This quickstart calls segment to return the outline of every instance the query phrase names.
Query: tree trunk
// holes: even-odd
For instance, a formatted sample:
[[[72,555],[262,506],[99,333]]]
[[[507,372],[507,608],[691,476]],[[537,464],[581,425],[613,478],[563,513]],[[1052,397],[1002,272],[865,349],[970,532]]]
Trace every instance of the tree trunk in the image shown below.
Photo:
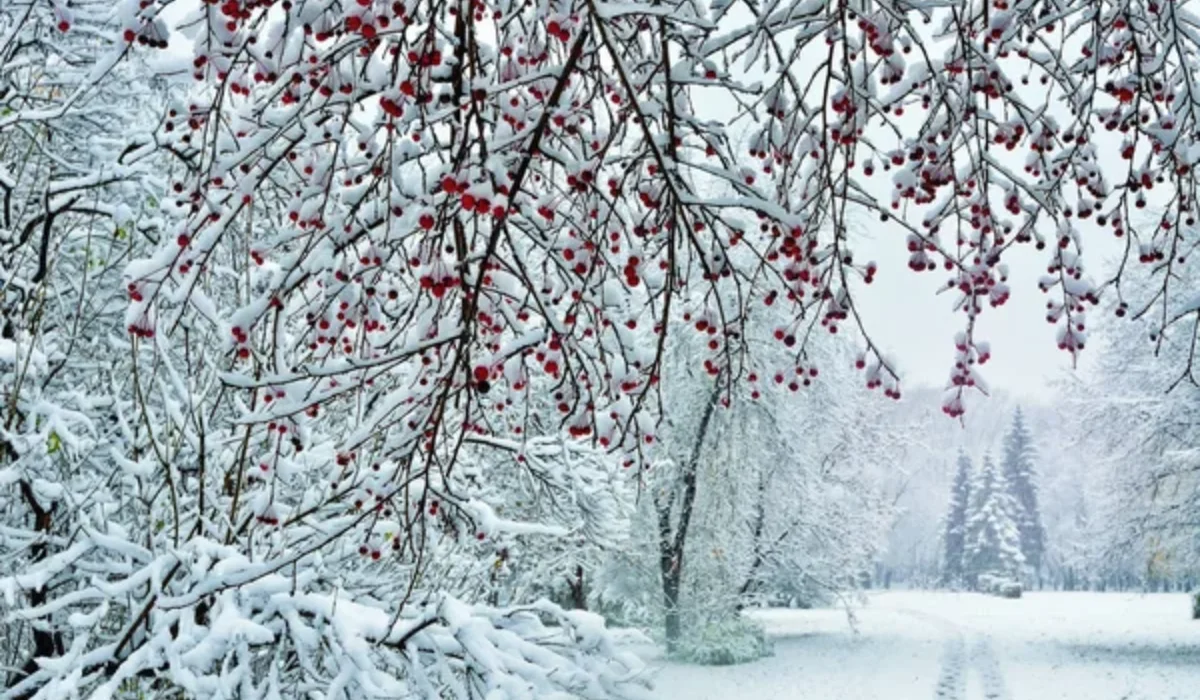
[[[704,444],[721,391],[723,373],[716,378],[711,395],[702,413],[692,451],[687,462],[681,465],[680,482],[683,488],[679,498],[679,512],[678,521],[672,530],[671,518],[675,491],[662,503],[656,503],[659,523],[660,569],[665,617],[664,633],[668,654],[677,651],[681,633],[681,619],[679,607],[679,596],[683,574],[685,546],[697,490],[696,475]]]
[[[37,658],[49,658],[62,655],[65,651],[64,642],[61,633],[48,631],[36,625],[31,625],[34,648],[29,658],[19,671],[14,671],[10,677],[10,686],[38,670]],[[22,496],[34,516],[36,532],[49,534],[51,530],[53,513],[57,506],[57,502],[49,508],[43,507],[38,501],[30,483],[22,479],[19,484]],[[46,588],[43,586],[29,591],[30,607],[37,607],[45,604],[47,600]],[[48,555],[46,542],[39,542],[32,545],[30,550],[32,563],[42,562]],[[17,697],[21,700],[32,696],[32,692]]]
[[[766,484],[765,471],[760,476],[758,487],[755,520],[752,537],[754,556],[744,582],[739,591],[739,611],[744,605],[744,599],[751,594],[756,587],[758,573],[763,564],[764,556],[764,544],[762,540],[765,527],[765,514]]]
[[[572,608],[579,610],[587,610],[587,599],[583,565],[577,565],[573,577],[568,577],[567,581],[570,593]]]
[[[681,626],[678,596],[679,590],[679,577],[677,571],[664,578],[663,585],[665,613],[665,634],[668,653],[674,654],[677,650],[681,635]]]

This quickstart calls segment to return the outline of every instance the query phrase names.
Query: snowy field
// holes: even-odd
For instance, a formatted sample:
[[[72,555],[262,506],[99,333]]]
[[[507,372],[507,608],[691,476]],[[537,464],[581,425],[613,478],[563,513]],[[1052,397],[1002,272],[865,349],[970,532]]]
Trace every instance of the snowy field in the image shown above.
[[[775,640],[775,656],[749,664],[729,667],[703,667],[657,662],[656,696],[664,700],[1191,700],[1200,699],[1200,621],[1190,621],[1187,596],[1086,593],[1029,593],[1020,601],[967,593],[896,592],[874,595],[855,613],[857,632],[850,630],[844,610],[774,610],[757,613]]]

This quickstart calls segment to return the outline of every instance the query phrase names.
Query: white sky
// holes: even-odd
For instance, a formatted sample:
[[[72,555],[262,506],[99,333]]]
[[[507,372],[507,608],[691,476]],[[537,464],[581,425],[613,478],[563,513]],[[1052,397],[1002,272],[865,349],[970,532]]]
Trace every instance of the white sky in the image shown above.
[[[856,247],[856,258],[878,260],[879,271],[872,286],[863,286],[855,298],[873,340],[897,363],[903,379],[902,388],[920,385],[945,386],[954,358],[954,334],[964,327],[965,315],[953,309],[958,292],[936,293],[950,277],[943,271],[916,273],[908,269],[904,232],[898,226],[874,222],[869,230],[875,233],[870,241],[861,240]],[[1045,303],[1049,297],[1038,289],[1037,282],[1048,258],[1048,251],[1036,251],[1030,243],[1010,250],[1004,257],[1010,268],[1011,298],[1000,308],[988,308],[978,318],[977,337],[991,343],[992,357],[980,371],[991,386],[1008,392],[1019,400],[1046,400],[1050,398],[1050,379],[1071,367],[1071,356],[1057,347],[1055,326],[1045,321]],[[1107,231],[1095,230],[1084,256],[1096,282],[1100,281],[1103,262],[1120,252],[1119,242]],[[1090,347],[1081,354],[1081,365],[1086,362]]]

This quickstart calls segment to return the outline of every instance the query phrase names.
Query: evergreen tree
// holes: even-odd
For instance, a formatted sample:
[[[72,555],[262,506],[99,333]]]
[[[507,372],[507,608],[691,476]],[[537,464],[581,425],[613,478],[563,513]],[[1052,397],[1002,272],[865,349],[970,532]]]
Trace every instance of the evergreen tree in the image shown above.
[[[1003,475],[1015,505],[1014,515],[1019,535],[1020,548],[1026,563],[1037,576],[1040,572],[1045,548],[1045,534],[1039,511],[1035,469],[1036,453],[1031,436],[1019,407],[1014,416],[1012,427],[1004,442]]]
[[[957,461],[957,470],[952,487],[948,511],[945,521],[945,528],[943,534],[944,555],[942,580],[944,585],[953,585],[963,580],[964,547],[967,528],[967,519],[971,488],[970,482],[972,467],[970,458],[960,450]]]
[[[1019,573],[1024,562],[1020,547],[1019,534],[1014,516],[1015,506],[1003,475],[997,468],[990,455],[986,455],[971,490],[964,547],[964,575],[973,587],[980,576],[985,574],[1013,577]]]

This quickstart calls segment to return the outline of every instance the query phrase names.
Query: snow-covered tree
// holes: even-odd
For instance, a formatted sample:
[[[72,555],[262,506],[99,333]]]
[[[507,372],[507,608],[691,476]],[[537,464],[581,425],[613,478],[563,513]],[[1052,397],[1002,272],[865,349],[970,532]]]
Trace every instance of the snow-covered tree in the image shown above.
[[[89,576],[127,576],[130,555],[143,552],[121,512],[145,491],[131,483],[142,477],[124,468],[142,445],[119,411],[130,390],[129,338],[124,333],[125,293],[122,270],[131,258],[150,251],[164,227],[156,205],[166,182],[157,171],[164,161],[154,152],[152,130],[163,100],[162,86],[148,75],[144,52],[132,57],[115,15],[135,10],[137,1],[79,0],[70,3],[17,0],[0,4],[0,539],[1,677],[10,697],[27,697],[57,675],[89,676],[104,668],[101,661],[80,655],[91,635],[114,635],[116,628],[134,621],[119,614],[121,590],[89,596]],[[134,36],[136,45],[161,47],[152,22]]]
[[[880,428],[855,429],[850,426],[874,426],[872,406],[839,406],[837,401],[814,400],[805,405],[808,410],[775,422],[784,438],[776,458],[761,464],[757,492],[749,510],[752,560],[742,575],[745,581],[741,589],[744,604],[810,606],[824,604],[861,587],[869,578],[869,564],[883,548],[883,535],[894,514],[892,504],[879,486],[880,474],[888,468],[887,455],[896,450],[900,439]],[[816,426],[828,439],[805,440],[802,430]]]
[[[1096,488],[1087,500],[1087,534],[1095,549],[1093,577],[1101,584],[1148,587],[1194,579],[1200,574],[1200,541],[1194,515],[1200,507],[1200,456],[1194,448],[1200,436],[1192,418],[1200,407],[1200,390],[1193,362],[1199,306],[1179,302],[1165,309],[1166,316],[1186,319],[1187,325],[1167,334],[1160,333],[1159,284],[1148,274],[1131,275],[1125,283],[1126,305],[1116,304],[1099,327],[1101,344],[1093,364],[1084,375],[1063,385],[1065,414],[1074,418],[1069,427],[1090,464],[1088,473]],[[1174,269],[1173,285],[1195,290],[1199,280],[1189,267]]]
[[[596,616],[536,599],[538,579],[579,578],[623,526],[622,501],[652,465],[675,462],[683,496],[695,491],[699,463],[662,444],[668,340],[686,333],[699,347],[682,359],[705,381],[691,415],[703,418],[774,391],[796,393],[816,379],[817,333],[851,337],[866,386],[898,399],[899,371],[874,342],[855,300],[883,270],[861,252],[855,222],[877,218],[901,234],[912,271],[943,271],[964,327],[946,346],[951,375],[942,410],[958,417],[989,356],[984,312],[1009,299],[1008,252],[1024,243],[1046,251],[1041,285],[1060,348],[1074,355],[1087,343],[1086,310],[1110,290],[1122,301],[1121,274],[1094,285],[1081,258],[1081,241],[1101,226],[1130,241],[1152,273],[1158,339],[1186,326],[1200,306],[1177,294],[1178,269],[1194,241],[1198,110],[1190,89],[1197,62],[1192,12],[1161,0],[993,3],[808,2],[768,8],[732,2],[684,3],[332,0],[10,0],[0,5],[0,269],[4,544],[15,552],[1,573],[8,695],[483,697],[639,696],[638,663],[615,647]],[[149,137],[137,110],[159,107],[150,70],[131,56],[175,37],[187,87],[172,90]],[[773,309],[770,353],[744,339],[762,309]],[[856,484],[804,478],[839,504],[816,512],[833,517]],[[1097,160],[1111,146],[1129,165],[1114,179]],[[1128,214],[1162,198],[1168,213],[1146,223]],[[667,522],[687,522],[672,491]],[[835,464],[845,456],[826,424]],[[825,529],[807,541],[836,542]]]
[[[556,422],[536,430],[555,400],[552,388],[539,384],[528,432],[514,441],[465,426],[457,435],[458,469],[415,482],[370,444],[364,454],[335,452],[328,436],[359,426],[373,403],[338,406],[324,394],[325,423],[315,430],[286,412],[252,428],[238,417],[284,403],[288,382],[261,392],[227,376],[229,351],[211,324],[217,309],[249,301],[277,268],[256,275],[248,255],[211,259],[189,299],[199,313],[172,326],[135,309],[150,294],[159,310],[174,303],[124,274],[130,261],[153,253],[166,237],[165,220],[178,214],[169,181],[189,178],[199,149],[169,136],[190,119],[187,103],[160,109],[170,93],[144,61],[146,47],[164,47],[168,33],[149,2],[74,1],[0,4],[0,456],[0,589],[5,697],[303,696],[320,691],[330,697],[480,697],[502,691],[514,697],[640,697],[639,661],[613,646],[599,617],[539,600],[544,582],[585,567],[623,531],[623,469],[602,447],[563,435]],[[240,242],[251,248],[277,207],[278,190],[264,184]]]
[[[1037,452],[1020,408],[1014,414],[1010,430],[1004,439],[1001,470],[1015,506],[1015,517],[1020,539],[1020,546],[1025,564],[1039,581],[1045,549],[1045,532],[1042,523],[1038,494]]]
[[[642,548],[640,554],[617,553],[603,583],[602,607],[661,630],[672,652],[703,655],[696,640],[708,639],[714,629],[736,629],[739,609],[760,604],[811,604],[826,601],[859,586],[870,559],[877,552],[889,512],[876,485],[886,452],[896,444],[871,427],[877,403],[862,402],[859,396],[838,389],[854,376],[853,357],[837,357],[838,345],[821,344],[821,382],[805,368],[784,378],[758,382],[757,397],[736,395],[726,404],[718,382],[693,364],[685,335],[668,348],[664,389],[674,399],[665,406],[659,437],[663,456],[644,476],[646,492],[630,538]],[[747,342],[768,343],[770,324],[748,326]],[[642,609],[623,609],[635,600]],[[657,563],[651,572],[646,561]]]
[[[964,574],[973,587],[982,575],[1018,577],[1024,562],[1020,547],[1019,533],[1014,515],[1015,506],[1002,473],[988,454],[984,458],[970,490],[970,505],[967,517],[964,550]]]
[[[956,469],[946,516],[944,520],[942,539],[943,545],[942,578],[943,585],[956,585],[962,582],[964,572],[965,544],[968,527],[968,508],[971,502],[971,480],[973,471],[970,459],[965,452],[960,451],[956,461]]]
[[[905,437],[904,443],[890,445],[884,458],[888,466],[880,475],[885,491],[894,502],[895,520],[888,535],[887,550],[879,557],[877,578],[883,586],[890,581],[919,587],[944,585],[945,535],[948,500],[953,487],[959,454],[981,455],[1001,442],[1018,401],[1010,391],[1002,387],[994,388],[987,401],[978,404],[962,422],[945,420],[938,410],[940,388],[915,387],[908,390],[903,401],[884,405],[879,419],[886,427],[886,432]],[[1054,404],[1035,403],[1028,407],[1026,414],[1031,425],[1041,426],[1058,414]],[[1061,457],[1053,466],[1077,464],[1070,456],[1069,446],[1064,446]]]

